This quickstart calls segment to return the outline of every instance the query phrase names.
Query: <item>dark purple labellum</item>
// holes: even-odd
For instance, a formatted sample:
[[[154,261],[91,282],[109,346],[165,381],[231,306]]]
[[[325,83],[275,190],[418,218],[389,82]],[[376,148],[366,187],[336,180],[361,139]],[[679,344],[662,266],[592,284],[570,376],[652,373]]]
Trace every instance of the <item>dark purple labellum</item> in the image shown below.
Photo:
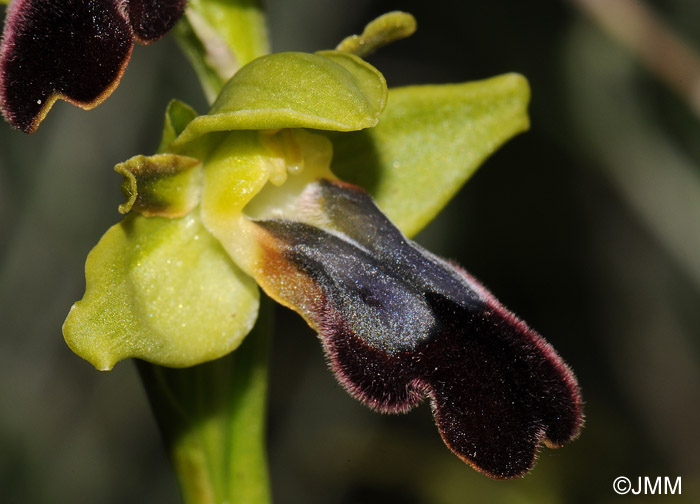
[[[127,0],[128,16],[135,36],[138,41],[144,44],[156,41],[163,37],[175,24],[181,16],[184,10],[187,0]]]
[[[540,442],[554,448],[576,437],[582,424],[582,404],[577,383],[571,371],[547,342],[501,305],[485,288],[459,268],[427,252],[403,236],[378,209],[362,189],[342,183],[322,181],[312,197],[333,228],[331,232],[303,223],[280,220],[258,221],[267,268],[261,285],[274,297],[300,312],[318,331],[335,374],[350,393],[369,406],[383,412],[406,412],[426,397],[430,399],[438,429],[447,446],[465,462],[494,478],[509,478],[523,475],[533,466]]]
[[[86,109],[93,108],[104,100],[116,87],[129,60],[135,39],[143,43],[155,41],[167,33],[184,11],[186,0],[15,0],[8,8],[0,54],[0,104],[5,119],[13,126],[29,133],[35,130],[55,101],[60,98]]]

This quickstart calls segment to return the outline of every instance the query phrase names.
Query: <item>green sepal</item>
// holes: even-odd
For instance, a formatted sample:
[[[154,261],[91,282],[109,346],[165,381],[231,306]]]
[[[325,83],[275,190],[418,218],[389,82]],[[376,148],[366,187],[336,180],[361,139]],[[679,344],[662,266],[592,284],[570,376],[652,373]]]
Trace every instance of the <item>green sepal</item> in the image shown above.
[[[385,78],[377,69],[356,55],[336,50],[322,50],[314,54],[330,59],[347,70],[348,74],[352,75],[352,83],[348,83],[348,88],[352,89],[353,95],[344,101],[342,90],[336,90],[336,97],[329,97],[330,101],[334,98],[348,110],[334,111],[337,116],[341,113],[345,115],[344,122],[348,126],[349,130],[337,130],[333,128],[316,128],[320,129],[332,129],[338,131],[353,131],[375,126],[384,110],[387,104],[388,90]],[[327,110],[333,110],[332,104]],[[354,90],[355,85],[360,92]]]
[[[461,84],[413,86],[389,90],[388,104],[377,126],[360,132],[340,134],[328,133],[334,145],[333,172],[342,179],[365,187],[389,218],[407,235],[412,236],[430,222],[485,159],[510,138],[529,127],[527,108],[530,92],[527,80],[519,74],[508,74],[484,80]]]
[[[160,216],[165,217],[183,217],[199,204],[201,194],[202,172],[201,162],[196,158],[172,154],[158,154],[153,156],[137,155],[115,166],[115,171],[123,175],[122,190],[127,200],[119,206],[119,211],[124,214],[133,211],[148,217]]]
[[[197,210],[180,219],[148,218],[133,214],[109,229],[89,255],[86,264],[86,291],[84,297],[73,306],[63,326],[63,333],[69,348],[101,370],[110,370],[118,361],[131,357],[170,367],[187,367],[218,358],[235,349],[252,328],[257,316],[259,301],[259,291],[254,281],[238,269],[214,238],[202,227]]]
[[[394,11],[382,15],[367,24],[362,34],[346,37],[336,48],[337,50],[354,54],[360,57],[364,57],[372,53],[383,46],[398,40],[411,36],[416,30],[417,24],[415,19],[411,14],[399,11]]]
[[[171,144],[171,148],[177,149],[197,138],[210,132],[238,130],[274,130],[282,128],[308,128],[337,131],[353,131],[375,126],[386,104],[387,94],[386,82],[381,73],[372,66],[354,55],[336,51],[325,51],[318,54],[292,52],[271,54],[257,59],[239,70],[226,85],[207,115],[197,117],[190,122],[180,136]]]

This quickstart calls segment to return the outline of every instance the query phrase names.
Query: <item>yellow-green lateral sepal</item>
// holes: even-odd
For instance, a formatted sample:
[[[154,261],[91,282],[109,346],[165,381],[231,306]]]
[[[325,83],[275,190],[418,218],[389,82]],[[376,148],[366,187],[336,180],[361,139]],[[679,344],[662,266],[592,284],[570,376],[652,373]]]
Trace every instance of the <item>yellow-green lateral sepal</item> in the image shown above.
[[[342,179],[365,187],[388,217],[407,235],[414,235],[434,217],[487,157],[510,138],[529,127],[527,108],[530,92],[527,80],[519,74],[507,74],[486,80],[459,84],[412,86],[390,90],[387,108],[375,128],[352,133],[330,135],[334,145],[333,172]]]
[[[387,94],[386,83],[381,73],[357,56],[337,51],[326,51],[316,54],[291,52],[271,54],[257,59],[240,69],[226,85],[212,107],[208,115],[200,116],[191,121],[171,146],[177,148],[204,134],[216,131],[245,130],[259,130],[287,128],[307,128],[338,131],[353,131],[375,126],[386,104]]]
[[[202,172],[200,160],[190,157],[171,154],[158,154],[153,156],[137,155],[115,166],[115,171],[123,175],[122,190],[126,198],[126,202],[119,206],[119,211],[123,214],[134,211],[146,216],[180,217],[186,215],[199,203],[201,191]]]
[[[109,229],[89,255],[86,264],[86,291],[83,299],[73,306],[63,326],[64,337],[72,350],[101,370],[109,370],[120,360],[131,356],[169,367],[187,367],[220,357],[235,349],[254,325],[259,305],[259,292],[253,280],[238,269],[218,243],[203,227],[196,211],[180,219],[148,218],[133,214]]]

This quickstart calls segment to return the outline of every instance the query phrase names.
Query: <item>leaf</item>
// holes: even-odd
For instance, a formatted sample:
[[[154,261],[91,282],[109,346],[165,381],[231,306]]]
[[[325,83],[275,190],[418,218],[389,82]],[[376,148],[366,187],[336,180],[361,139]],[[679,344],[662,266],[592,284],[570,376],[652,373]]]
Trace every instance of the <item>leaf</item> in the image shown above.
[[[86,264],[86,291],[83,299],[73,306],[63,326],[64,337],[72,350],[101,370],[109,370],[120,360],[130,357],[140,358],[156,364],[173,367],[187,367],[221,357],[236,348],[255,323],[260,295],[254,281],[240,271],[228,257],[219,244],[201,225],[197,211],[181,219],[148,218],[133,214],[109,229],[89,255]]]
[[[386,214],[406,235],[413,236],[434,217],[487,157],[510,138],[529,127],[527,108],[530,94],[527,79],[517,74],[508,74],[485,80],[460,84],[412,86],[390,90],[387,107],[376,127],[358,132],[340,134],[328,133],[334,145],[333,172],[342,179],[365,187]]]
[[[278,129],[283,128],[309,128],[340,131],[352,131],[375,126],[385,106],[387,93],[385,80],[380,72],[356,56],[335,51],[326,51],[320,54],[311,54],[291,52],[273,54],[259,58],[241,69],[225,86],[209,113],[193,119],[170,147],[176,149],[204,134],[217,131]]]

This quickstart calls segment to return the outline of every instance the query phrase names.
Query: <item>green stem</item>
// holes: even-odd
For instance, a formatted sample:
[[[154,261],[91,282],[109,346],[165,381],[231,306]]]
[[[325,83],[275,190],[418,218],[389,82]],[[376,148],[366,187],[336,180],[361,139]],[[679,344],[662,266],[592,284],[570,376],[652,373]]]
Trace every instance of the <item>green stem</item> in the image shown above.
[[[268,344],[272,326],[270,300],[262,299],[257,324],[240,347],[226,357],[186,369],[171,369],[137,360],[137,365],[176,475],[185,504],[265,504],[271,502],[265,448]],[[190,0],[186,14],[176,27],[175,34],[197,73],[207,98],[212,103],[227,81],[239,68],[253,59],[268,52],[268,40],[261,0]]]
[[[263,299],[257,325],[237,350],[223,358],[190,368],[180,369],[167,368],[138,361],[138,368],[180,485],[184,504],[240,503],[261,504],[270,503],[270,495],[265,450],[265,428],[267,381],[267,362],[272,310],[268,299]]]

